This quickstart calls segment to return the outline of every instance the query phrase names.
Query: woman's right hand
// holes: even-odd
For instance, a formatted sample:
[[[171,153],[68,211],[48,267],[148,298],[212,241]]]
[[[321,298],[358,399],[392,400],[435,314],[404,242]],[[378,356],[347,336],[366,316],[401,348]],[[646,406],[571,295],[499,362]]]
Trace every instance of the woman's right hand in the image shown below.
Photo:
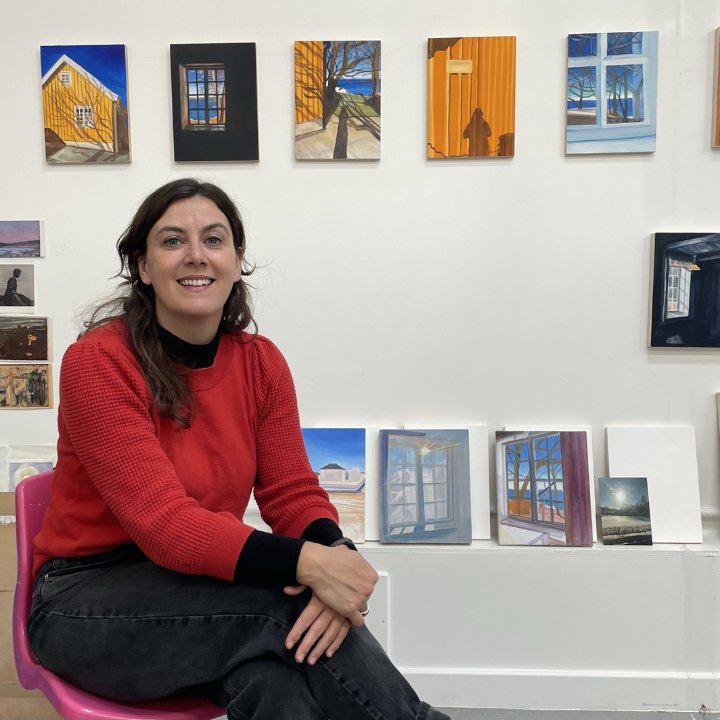
[[[363,612],[367,609],[367,604],[378,578],[378,574],[359,552],[352,550],[345,546],[329,547],[306,541],[302,547],[298,561],[296,575],[298,583],[311,587],[319,599],[331,608],[349,620],[353,625],[360,626],[364,624]]]

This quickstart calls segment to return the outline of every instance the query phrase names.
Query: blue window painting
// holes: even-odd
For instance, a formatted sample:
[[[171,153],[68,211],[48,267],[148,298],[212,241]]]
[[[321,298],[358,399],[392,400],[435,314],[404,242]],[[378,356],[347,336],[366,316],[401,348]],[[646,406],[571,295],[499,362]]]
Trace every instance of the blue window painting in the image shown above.
[[[465,429],[452,430],[381,430],[381,541],[387,543],[471,543],[469,455],[469,432]]]
[[[567,132],[566,153],[571,154],[650,152],[655,151],[658,32],[617,32],[605,33],[575,34],[568,37],[568,55],[566,109]]]
[[[500,544],[533,545],[591,545],[593,540],[587,434],[583,431],[557,431],[553,432],[497,432],[498,514],[498,539]]]
[[[186,96],[188,111],[184,129],[205,131],[209,130],[224,131],[226,120],[225,93],[225,68],[221,63],[216,65],[188,66],[183,66]]]

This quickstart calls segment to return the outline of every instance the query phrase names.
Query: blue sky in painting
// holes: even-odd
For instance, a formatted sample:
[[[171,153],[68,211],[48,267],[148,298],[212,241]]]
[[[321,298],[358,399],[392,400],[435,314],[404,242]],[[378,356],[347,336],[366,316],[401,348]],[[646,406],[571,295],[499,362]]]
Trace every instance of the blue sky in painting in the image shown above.
[[[41,46],[41,77],[49,70],[62,55],[66,55],[105,85],[109,89],[120,96],[123,104],[127,109],[127,87],[125,49],[125,45],[56,45],[56,46]]]
[[[347,470],[358,467],[363,473],[365,469],[365,428],[303,428],[302,432],[309,459],[313,470],[317,471],[327,463],[336,463]]]
[[[610,478],[598,478],[601,506],[619,509],[633,505],[639,502],[643,497],[648,498],[647,478]]]

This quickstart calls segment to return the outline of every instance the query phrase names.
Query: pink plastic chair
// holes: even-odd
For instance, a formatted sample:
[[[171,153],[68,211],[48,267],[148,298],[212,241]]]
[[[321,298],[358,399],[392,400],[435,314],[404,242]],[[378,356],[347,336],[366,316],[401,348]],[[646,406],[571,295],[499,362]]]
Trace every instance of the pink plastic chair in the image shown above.
[[[30,608],[33,583],[33,539],[40,530],[45,512],[50,500],[50,489],[53,471],[25,478],[17,487],[15,496],[18,567],[18,577],[14,601],[13,624],[14,653],[17,672],[21,685],[26,689],[38,689],[45,695],[59,714],[67,720],[80,720],[86,718],[97,720],[207,720],[223,716],[222,710],[205,699],[197,696],[186,696],[139,704],[129,704],[110,701],[90,694],[71,685],[40,665],[32,654],[26,634],[26,623]]]

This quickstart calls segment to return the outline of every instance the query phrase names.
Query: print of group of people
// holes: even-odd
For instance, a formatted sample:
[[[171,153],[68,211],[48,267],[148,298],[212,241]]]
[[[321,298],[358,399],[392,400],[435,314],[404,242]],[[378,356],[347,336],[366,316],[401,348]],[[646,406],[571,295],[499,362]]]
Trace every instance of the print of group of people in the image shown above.
[[[0,399],[3,407],[43,407],[47,405],[47,379],[45,371],[36,367],[26,373],[19,375],[11,367],[0,372]]]
[[[0,299],[0,304],[7,306],[31,306],[34,304],[32,299],[23,294],[18,292],[18,281],[23,271],[19,268],[14,268],[11,275],[8,279],[4,295]]]

